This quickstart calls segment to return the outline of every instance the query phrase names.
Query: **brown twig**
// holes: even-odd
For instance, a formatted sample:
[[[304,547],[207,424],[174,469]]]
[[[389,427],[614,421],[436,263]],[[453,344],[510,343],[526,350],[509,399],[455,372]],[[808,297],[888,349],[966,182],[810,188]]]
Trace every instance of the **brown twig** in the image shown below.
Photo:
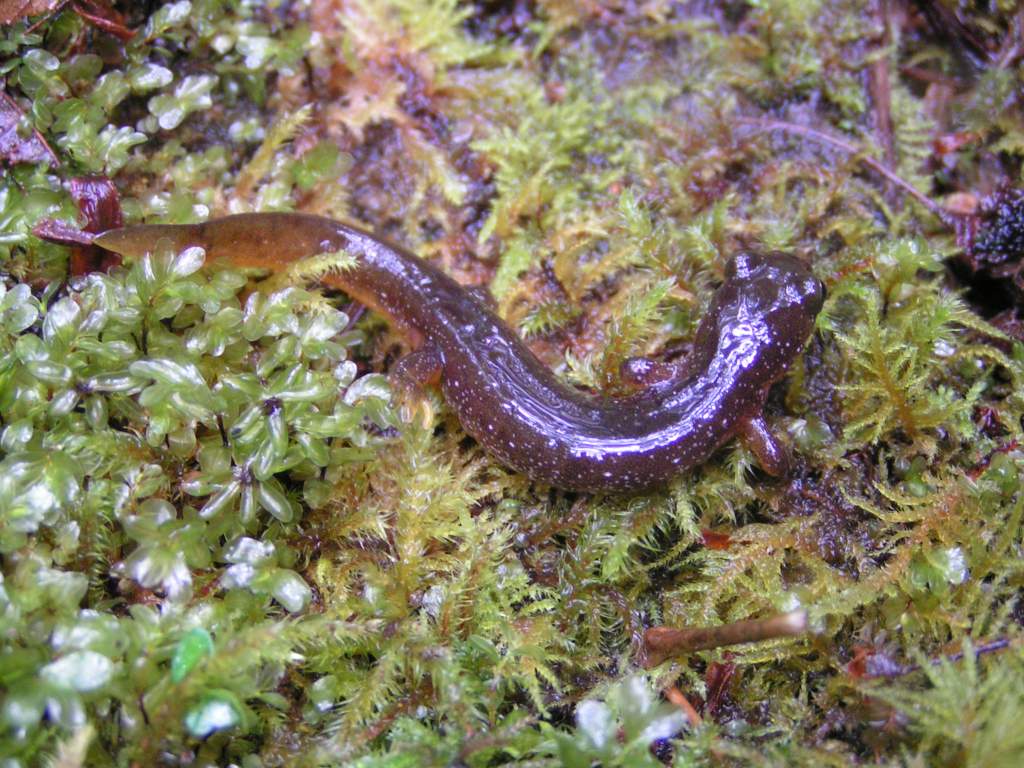
[[[872,106],[876,132],[884,152],[885,162],[892,168],[896,161],[893,137],[893,125],[891,107],[891,82],[888,56],[878,55],[867,70],[869,96]],[[893,38],[891,12],[888,0],[875,0],[872,11],[875,18],[881,25],[883,29],[880,45],[883,50],[890,46]]]
[[[695,651],[778,638],[799,636],[805,634],[807,627],[807,617],[805,611],[799,610],[762,619],[746,620],[716,627],[679,629],[667,627],[653,627],[644,632],[644,644],[645,666],[649,668],[656,666],[671,657]]]
[[[824,144],[830,145],[857,157],[860,161],[911,196],[946,224],[951,224],[952,214],[926,195],[918,190],[887,167],[868,155],[855,145],[844,140],[815,129],[783,121],[739,117],[737,122],[770,131],[775,130],[806,137]]]

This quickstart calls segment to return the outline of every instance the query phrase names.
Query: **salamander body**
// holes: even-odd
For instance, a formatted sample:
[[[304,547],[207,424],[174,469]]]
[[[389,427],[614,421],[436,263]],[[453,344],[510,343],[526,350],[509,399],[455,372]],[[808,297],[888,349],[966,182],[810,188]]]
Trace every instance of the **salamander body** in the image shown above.
[[[426,384],[439,379],[445,398],[465,429],[500,462],[537,480],[565,489],[588,491],[633,491],[656,486],[706,460],[722,444],[737,436],[745,440],[767,472],[784,473],[787,458],[760,416],[770,386],[781,378],[805,345],[823,301],[823,288],[804,264],[792,256],[740,254],[733,258],[695,337],[693,353],[683,365],[670,365],[635,359],[623,373],[646,386],[635,394],[614,398],[587,395],[560,382],[478,295],[466,289],[433,265],[365,231],[322,217],[287,212],[233,215],[194,225],[142,225],[108,231],[95,238],[96,245],[129,256],[140,256],[161,244],[180,250],[191,245],[204,248],[209,259],[223,258],[239,266],[279,270],[298,259],[343,250],[355,259],[355,267],[323,279],[387,317],[405,332],[414,349],[392,373],[401,383]]]

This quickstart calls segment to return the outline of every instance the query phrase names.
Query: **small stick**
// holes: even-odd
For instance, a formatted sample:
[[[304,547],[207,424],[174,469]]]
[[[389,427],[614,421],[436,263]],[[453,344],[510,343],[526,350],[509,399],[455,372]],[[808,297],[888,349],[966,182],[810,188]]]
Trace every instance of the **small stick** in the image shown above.
[[[879,55],[867,69],[869,95],[874,111],[877,133],[884,150],[885,163],[891,168],[896,165],[893,131],[891,82],[888,57]],[[876,21],[882,26],[883,32],[880,45],[883,50],[891,45],[893,36],[892,10],[889,5],[889,0],[874,0],[872,13]]]
[[[798,610],[763,619],[745,620],[715,627],[679,629],[667,627],[652,627],[644,633],[645,666],[649,668],[656,666],[668,658],[690,652],[784,637],[793,637],[803,635],[807,629],[806,611]]]
[[[911,196],[946,224],[950,222],[951,216],[950,212],[918,190],[884,165],[868,155],[862,149],[844,140],[812,128],[782,121],[739,117],[737,122],[770,131],[777,130],[792,134],[801,135],[824,144],[828,144],[857,157],[860,161]]]

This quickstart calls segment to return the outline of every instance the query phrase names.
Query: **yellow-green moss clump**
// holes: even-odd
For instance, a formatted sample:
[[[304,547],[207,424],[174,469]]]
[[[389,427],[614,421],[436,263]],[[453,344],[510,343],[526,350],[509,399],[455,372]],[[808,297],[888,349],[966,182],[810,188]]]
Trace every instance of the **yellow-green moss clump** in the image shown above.
[[[0,751],[5,765],[476,766],[502,765],[1024,765],[1021,623],[1023,354],[1012,269],[991,270],[975,285],[948,221],[870,168],[881,164],[924,194],[964,204],[1021,179],[1023,78],[1014,3],[917,2],[766,0],[730,3],[401,0],[181,0],[169,3],[33,3],[40,15],[12,21],[0,37],[11,141],[33,141],[34,160],[5,166],[0,191]],[[186,222],[243,210],[303,210],[359,222],[403,243],[465,282],[489,285],[501,311],[568,382],[615,392],[620,361],[637,353],[681,357],[729,255],[740,248],[792,250],[811,262],[830,295],[804,359],[769,398],[769,422],[789,435],[798,459],[789,478],[768,480],[738,444],[658,493],[629,498],[569,495],[534,486],[488,461],[438,403],[432,428],[402,424],[390,406],[385,374],[400,352],[400,337],[344,298],[280,279],[263,285],[188,253],[162,253],[106,273],[67,278],[68,251],[31,234],[43,218],[77,221],[68,179],[103,174],[119,187],[127,221]],[[810,635],[672,659],[641,675],[643,630],[655,625],[707,626],[804,608]],[[674,687],[703,715],[698,725],[662,694]]]

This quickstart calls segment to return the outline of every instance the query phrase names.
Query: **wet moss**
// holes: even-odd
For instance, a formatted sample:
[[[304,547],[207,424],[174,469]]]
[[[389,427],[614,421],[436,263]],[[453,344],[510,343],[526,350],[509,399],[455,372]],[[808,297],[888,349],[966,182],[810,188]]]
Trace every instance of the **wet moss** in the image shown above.
[[[402,0],[188,1],[156,4],[57,3],[2,30],[0,52],[16,135],[31,143],[0,178],[0,670],[2,749],[13,765],[58,764],[423,765],[690,765],[1019,764],[1022,475],[1024,347],[1014,338],[970,270],[950,263],[960,246],[934,200],[964,202],[1021,183],[1021,71],[1011,5],[877,4],[846,0],[723,3]],[[614,392],[621,360],[636,354],[681,358],[728,257],[739,249],[789,249],[812,262],[830,295],[804,359],[769,397],[768,421],[795,446],[793,474],[768,480],[738,444],[660,492],[633,498],[571,495],[536,486],[490,462],[435,399],[430,425],[404,425],[391,407],[384,374],[403,347],[397,332],[309,281],[346,265],[344,253],[265,282],[187,253],[165,253],[100,274],[68,278],[68,251],[31,234],[43,218],[78,219],[67,181],[94,173],[114,180],[129,221],[183,222],[248,210],[301,210],[359,221],[435,260],[463,282],[488,285],[501,310],[569,382]],[[713,625],[800,609],[808,612],[809,635],[669,659],[639,679],[645,628]],[[1019,263],[1013,232],[995,232],[1001,261]],[[911,199],[873,169],[881,165],[918,189]],[[777,128],[783,124],[817,129],[827,140]]]

